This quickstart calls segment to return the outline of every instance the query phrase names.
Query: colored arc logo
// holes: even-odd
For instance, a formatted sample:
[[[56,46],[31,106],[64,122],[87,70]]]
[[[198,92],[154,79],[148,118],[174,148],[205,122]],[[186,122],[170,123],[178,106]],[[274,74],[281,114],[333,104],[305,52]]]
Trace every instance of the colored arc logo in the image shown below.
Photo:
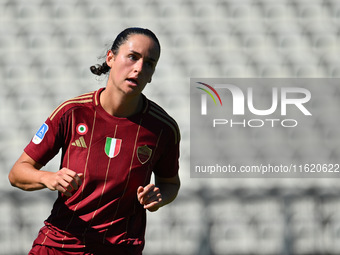
[[[205,86],[211,90],[217,97],[222,107],[222,102],[220,97],[216,90],[211,86],[207,84],[200,82],[196,82],[198,83]],[[197,88],[202,90],[206,92],[206,93],[210,95],[210,96],[213,100],[216,106],[217,104],[217,103],[212,93],[208,90],[204,88],[198,87]]]

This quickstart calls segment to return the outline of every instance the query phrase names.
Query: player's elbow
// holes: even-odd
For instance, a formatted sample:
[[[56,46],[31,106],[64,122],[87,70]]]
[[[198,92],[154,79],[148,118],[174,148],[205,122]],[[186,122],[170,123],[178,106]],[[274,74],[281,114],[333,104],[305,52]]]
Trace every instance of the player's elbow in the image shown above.
[[[12,168],[8,175],[8,179],[10,183],[13,187],[17,187],[18,186],[16,178],[15,179],[15,174],[13,172],[13,168]]]
[[[8,176],[9,181],[11,185],[12,186],[16,188],[18,188],[25,191],[32,191],[32,190],[28,185],[24,185],[26,184],[20,182],[13,172],[10,172]]]
[[[12,186],[21,189],[25,191],[29,191],[30,190],[27,185],[26,186],[24,182],[23,184],[19,177],[19,174],[16,168],[16,163],[11,170],[8,175],[8,179],[11,185]]]

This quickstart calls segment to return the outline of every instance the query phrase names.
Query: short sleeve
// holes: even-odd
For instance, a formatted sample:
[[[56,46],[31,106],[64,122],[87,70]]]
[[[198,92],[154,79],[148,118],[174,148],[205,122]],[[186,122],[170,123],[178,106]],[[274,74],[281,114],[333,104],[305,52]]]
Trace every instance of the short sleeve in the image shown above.
[[[59,118],[54,118],[52,121],[49,117],[42,125],[36,133],[30,143],[25,147],[24,151],[33,159],[40,164],[45,165],[57,154],[62,146],[63,142],[63,138],[62,133],[63,129],[62,125],[63,121]]]
[[[169,139],[168,145],[164,149],[162,154],[155,166],[154,172],[158,177],[165,178],[169,178],[173,177],[177,175],[179,170],[180,145],[179,131],[177,130],[178,134],[177,132],[178,137],[176,142],[172,142],[175,140],[173,139]]]

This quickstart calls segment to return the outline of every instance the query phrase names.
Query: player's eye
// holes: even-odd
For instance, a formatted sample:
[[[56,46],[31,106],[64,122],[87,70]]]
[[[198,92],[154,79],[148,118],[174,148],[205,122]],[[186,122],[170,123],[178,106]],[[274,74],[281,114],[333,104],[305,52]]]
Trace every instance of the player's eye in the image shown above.
[[[150,61],[146,61],[145,64],[147,67],[153,68],[154,67],[154,63]]]
[[[138,60],[138,57],[137,56],[133,54],[129,54],[128,57],[130,60],[134,61]]]

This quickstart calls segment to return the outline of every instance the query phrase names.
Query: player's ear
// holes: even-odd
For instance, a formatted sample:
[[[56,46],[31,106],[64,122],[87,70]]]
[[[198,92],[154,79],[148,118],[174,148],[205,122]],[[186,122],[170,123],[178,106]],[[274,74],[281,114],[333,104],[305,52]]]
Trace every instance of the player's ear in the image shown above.
[[[114,57],[115,57],[112,51],[110,49],[107,53],[106,60],[107,65],[111,68],[112,66],[112,62],[114,61]]]

